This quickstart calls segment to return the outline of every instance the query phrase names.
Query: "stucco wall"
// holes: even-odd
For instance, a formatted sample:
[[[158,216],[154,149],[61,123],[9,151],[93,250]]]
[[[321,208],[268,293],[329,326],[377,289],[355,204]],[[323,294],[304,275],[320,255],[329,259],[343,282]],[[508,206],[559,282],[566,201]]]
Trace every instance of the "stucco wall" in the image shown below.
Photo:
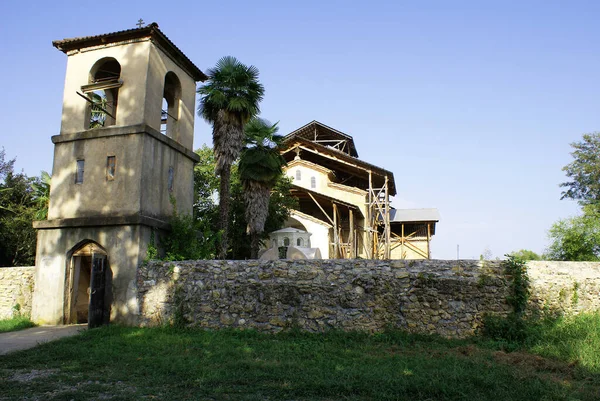
[[[110,304],[110,321],[133,325],[137,324],[136,269],[146,255],[151,229],[142,225],[133,226],[125,225],[123,226],[88,227],[76,227],[56,229],[44,229],[38,231],[35,277],[36,289],[33,299],[32,321],[42,324],[63,324],[65,312],[65,285],[67,281],[70,264],[68,253],[76,250],[83,241],[93,241],[100,245],[107,253],[110,270]]]
[[[274,331],[294,326],[311,331],[332,329],[380,331],[387,327],[396,327],[418,333],[435,333],[449,337],[462,337],[473,334],[480,327],[483,314],[487,312],[504,314],[510,309],[505,301],[508,289],[501,261],[443,261],[439,260],[399,261],[345,260],[295,261],[280,260],[276,261],[190,261],[173,263],[153,262],[139,268],[137,280],[141,325],[159,324],[171,320],[178,305],[182,305],[185,317],[191,325],[208,328],[235,327]],[[578,296],[578,306],[572,311],[595,310],[599,308],[600,264],[590,264],[585,280],[578,276],[579,263],[564,264],[564,271],[556,273],[554,262],[530,265],[534,295],[559,293],[563,287],[573,289],[572,278],[579,277],[583,290]],[[557,295],[553,307],[566,308]],[[564,276],[560,281],[555,280],[557,273]],[[183,302],[175,302],[175,292]],[[534,300],[531,307],[536,307],[540,300]]]
[[[407,246],[401,247],[403,246],[397,245],[391,252],[391,259],[424,259],[423,255],[420,254]],[[421,239],[411,239],[409,244],[421,250],[426,256],[428,249],[428,242],[426,238]]]
[[[144,135],[116,135],[75,141],[56,143],[54,151],[54,161],[48,219],[84,217],[101,215],[110,216],[124,216],[134,214],[140,210],[141,188],[140,171],[144,155],[142,151]],[[116,156],[116,173],[113,180],[108,180],[106,171],[107,161],[107,156]],[[83,179],[83,183],[75,183],[76,163],[78,159],[85,160]],[[160,183],[155,185],[163,187],[167,185]],[[109,131],[117,131],[114,127]]]
[[[119,100],[116,115],[116,125],[123,126],[127,125],[138,124],[144,121],[145,102],[154,100],[146,98],[146,87],[151,44],[148,40],[122,45],[111,44],[103,47],[96,47],[71,53],[68,58],[64,91],[61,134],[76,133],[88,128],[89,123],[86,119],[86,112],[87,102],[76,93],[81,91],[81,86],[89,83],[90,72],[95,63],[99,60],[110,57],[116,59],[121,67],[120,78],[123,82],[123,86],[119,89]],[[159,98],[162,99],[162,92]]]
[[[306,231],[312,234],[310,237],[310,247],[315,248],[319,248],[322,259],[329,259],[329,236],[330,226],[318,223],[313,220],[307,218],[302,214],[297,213],[292,209],[290,216],[291,217],[303,225]]]
[[[20,314],[31,315],[32,298],[34,287],[34,277],[35,267],[4,267],[0,269],[0,319],[9,318],[13,317],[17,305],[19,305]]]

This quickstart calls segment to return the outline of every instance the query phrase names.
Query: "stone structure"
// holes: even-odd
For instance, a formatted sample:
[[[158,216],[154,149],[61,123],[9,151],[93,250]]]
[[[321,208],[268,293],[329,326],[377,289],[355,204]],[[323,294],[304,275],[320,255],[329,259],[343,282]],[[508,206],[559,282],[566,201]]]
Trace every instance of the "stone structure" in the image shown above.
[[[377,331],[389,326],[419,333],[435,333],[450,337],[462,337],[474,333],[480,325],[482,315],[487,312],[503,314],[509,309],[506,303],[507,281],[499,262],[461,261],[409,261],[335,260],[308,261],[304,260],[278,260],[274,261],[213,261],[151,262],[140,267],[132,292],[136,298],[135,325],[153,325],[173,321],[176,309],[181,308],[191,325],[208,328],[236,327],[275,331],[295,325],[305,330],[320,331],[332,328]],[[528,262],[532,294],[531,310],[560,312],[568,314],[600,310],[600,263],[582,262]],[[0,317],[11,317],[16,304],[20,305],[22,313],[30,313],[34,267],[0,268]]]
[[[54,41],[53,45],[68,56],[60,135],[51,137],[55,146],[48,220],[34,223],[38,231],[35,288],[32,316],[37,323],[57,324],[89,321],[93,325],[114,321],[129,324],[137,323],[137,310],[135,280],[137,267],[143,261],[153,234],[158,235],[170,227],[167,222],[175,203],[180,214],[191,213],[193,197],[193,165],[199,158],[192,152],[196,82],[207,77],[153,23],[145,27],[100,35]]]
[[[9,267],[7,268],[0,268],[0,319],[11,318],[17,313],[27,315],[31,315],[32,298],[34,286],[34,277],[35,267]]]
[[[600,262],[584,262],[530,261],[527,266],[531,282],[532,296],[532,301],[538,309],[555,311],[560,313],[573,314],[587,311],[600,310]]]
[[[153,325],[172,321],[178,307],[190,325],[207,328],[235,327],[274,331],[295,326],[312,332],[332,329],[379,331],[387,327],[399,328],[418,333],[434,333],[449,337],[464,337],[477,331],[484,313],[505,314],[509,309],[506,300],[508,285],[500,261],[450,261],[432,260],[412,261],[390,260],[385,261],[363,260],[277,260],[273,261],[192,261],[172,263],[152,262],[139,268],[137,283],[141,325]],[[598,310],[600,306],[600,263],[588,264],[582,276],[581,263],[535,262],[529,267],[535,299],[532,308],[545,308],[543,297],[549,300],[549,307],[576,312]],[[579,283],[576,308],[568,308],[573,304],[575,283]]]

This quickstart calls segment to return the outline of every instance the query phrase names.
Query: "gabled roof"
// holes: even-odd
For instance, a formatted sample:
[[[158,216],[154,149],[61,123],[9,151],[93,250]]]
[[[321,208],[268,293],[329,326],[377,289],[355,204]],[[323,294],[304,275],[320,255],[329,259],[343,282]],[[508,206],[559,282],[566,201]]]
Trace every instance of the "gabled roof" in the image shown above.
[[[333,147],[338,150],[348,154],[354,157],[358,157],[358,155],[352,136],[346,134],[317,121],[313,119],[313,121],[285,136],[283,141],[285,141],[294,137],[299,137],[328,146]]]
[[[182,68],[196,81],[204,81],[208,78],[158,27],[157,23],[153,22],[147,26],[98,35],[63,39],[52,41],[52,45],[66,54],[70,51],[109,44],[129,41],[137,39],[149,38],[171,56],[176,63]]]

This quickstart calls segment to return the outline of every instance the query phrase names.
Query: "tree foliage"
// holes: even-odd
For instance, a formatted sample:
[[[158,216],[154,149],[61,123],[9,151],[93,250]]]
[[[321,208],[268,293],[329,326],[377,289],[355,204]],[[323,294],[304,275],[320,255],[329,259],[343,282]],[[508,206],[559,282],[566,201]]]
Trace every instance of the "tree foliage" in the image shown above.
[[[562,193],[561,199],[571,199],[579,201],[581,205],[594,205],[597,209],[600,204],[600,133],[596,132],[588,134],[583,134],[583,141],[571,143],[573,150],[571,154],[574,160],[563,168],[569,180],[559,185],[563,188],[567,188]]]
[[[14,167],[15,159],[5,160],[5,152],[3,148],[0,152],[0,266],[20,266],[33,265],[35,261],[36,241],[36,233],[31,224],[39,213],[39,206],[34,187],[42,185],[40,179],[27,177],[24,173],[14,173]]]
[[[196,164],[194,173],[195,187],[194,218],[210,227],[213,232],[218,233],[220,225],[217,194],[219,186],[218,180],[214,174],[215,158],[210,148],[204,146],[196,151],[200,158],[200,162]],[[245,215],[244,193],[238,170],[238,165],[234,164],[232,169],[231,182],[231,195],[230,199],[231,205],[229,220],[230,245],[227,254],[227,259],[248,259],[251,254],[251,244],[250,237],[247,231],[247,223]],[[291,182],[284,176],[278,178],[271,192],[268,207],[268,214],[261,238],[265,238],[266,234],[281,228],[289,216],[290,210],[297,207],[296,199],[290,195]]]
[[[260,237],[264,230],[265,224],[269,211],[268,206],[272,190],[283,173],[283,167],[287,163],[281,155],[278,147],[283,137],[277,134],[278,130],[277,123],[273,124],[263,119],[254,118],[246,125],[246,145],[241,154],[238,171],[242,185],[245,208],[245,216],[251,240],[251,258],[257,258],[260,242]]]
[[[549,260],[573,261],[596,261],[600,260],[600,220],[598,214],[594,213],[592,214],[588,213],[581,216],[574,217],[560,220],[553,224],[549,231],[549,236],[551,243],[547,251],[547,256]]]
[[[198,89],[200,99],[198,114],[213,126],[213,146],[215,157],[215,173],[220,176],[219,189],[219,203],[221,242],[220,257],[225,259],[229,241],[229,219],[231,169],[233,164],[239,156],[244,144],[244,126],[253,117],[259,114],[259,103],[262,99],[264,94],[264,88],[258,80],[258,69],[253,66],[246,66],[233,57],[228,56],[220,59],[217,63],[216,67],[208,70],[208,81]]]
[[[537,261],[542,260],[542,256],[533,251],[525,249],[521,249],[521,250],[516,251],[509,254],[509,256],[520,259],[520,260],[529,261]]]
[[[216,253],[218,236],[206,221],[194,219],[192,215],[180,215],[176,210],[170,220],[171,230],[169,234],[163,237],[161,244],[165,254],[164,259],[173,261],[178,260],[190,260],[215,259]]]
[[[582,207],[582,215],[560,220],[554,223],[550,229],[548,235],[551,242],[546,255],[550,260],[577,261],[600,261],[600,133],[595,132],[588,134],[583,134],[583,141],[571,143],[573,150],[571,154],[574,160],[563,168],[569,180],[559,185],[563,188],[567,188],[562,193],[561,199],[570,199],[577,200]]]

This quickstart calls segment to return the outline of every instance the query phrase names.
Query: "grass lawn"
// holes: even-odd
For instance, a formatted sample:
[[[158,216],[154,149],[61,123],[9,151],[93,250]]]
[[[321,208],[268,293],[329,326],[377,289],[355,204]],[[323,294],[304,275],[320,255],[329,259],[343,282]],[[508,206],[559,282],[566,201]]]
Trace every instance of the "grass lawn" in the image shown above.
[[[0,333],[8,332],[13,331],[20,330],[36,326],[29,318],[25,317],[15,317],[13,318],[0,320]]]
[[[559,321],[547,327],[543,334],[526,345],[529,351],[504,352],[501,343],[477,339],[448,341],[435,337],[410,335],[400,332],[377,334],[331,332],[324,334],[288,332],[273,335],[247,331],[207,331],[166,328],[143,329],[112,326],[87,331],[77,336],[42,345],[37,348],[0,357],[0,399],[78,400],[107,399],[115,400],[152,399],[178,400],[191,399],[264,400],[495,400],[600,400],[600,362],[597,355],[600,350],[600,318],[597,314],[587,322]],[[583,356],[591,351],[595,356]]]

